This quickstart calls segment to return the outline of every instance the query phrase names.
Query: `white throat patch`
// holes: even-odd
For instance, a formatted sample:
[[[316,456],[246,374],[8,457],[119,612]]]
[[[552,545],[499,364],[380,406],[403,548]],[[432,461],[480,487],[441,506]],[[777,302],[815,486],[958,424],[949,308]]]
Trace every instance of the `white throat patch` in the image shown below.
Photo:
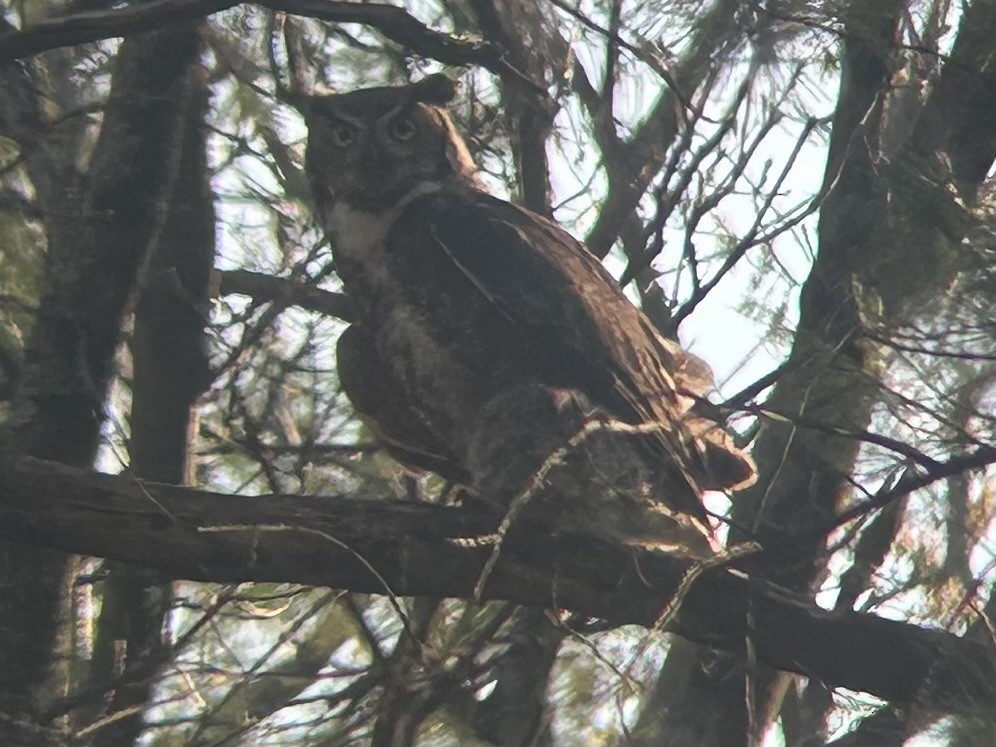
[[[378,212],[372,212],[342,201],[337,201],[327,215],[327,225],[330,230],[334,253],[340,254],[354,261],[366,264],[377,261],[382,254],[384,242],[391,227],[406,206],[419,197],[428,194],[440,191],[441,185],[437,183],[422,182],[416,186],[389,208]]]

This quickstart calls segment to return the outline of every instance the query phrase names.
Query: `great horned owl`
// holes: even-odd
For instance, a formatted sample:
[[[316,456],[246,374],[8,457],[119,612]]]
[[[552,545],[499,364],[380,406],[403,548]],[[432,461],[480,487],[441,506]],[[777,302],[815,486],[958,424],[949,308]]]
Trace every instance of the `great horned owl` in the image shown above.
[[[754,480],[754,466],[717,423],[699,415],[696,405],[713,385],[706,364],[662,337],[587,249],[555,223],[483,191],[467,148],[443,107],[455,96],[455,85],[443,75],[434,75],[412,85],[374,88],[311,98],[303,107],[309,132],[307,166],[319,215],[332,239],[338,272],[359,310],[358,320],[342,336],[337,351],[341,383],[359,413],[367,417],[391,452],[407,465],[438,472],[484,493],[512,491],[552,448],[593,417],[653,429],[643,441],[657,464],[655,498],[700,525],[706,523],[700,489],[736,489]]]

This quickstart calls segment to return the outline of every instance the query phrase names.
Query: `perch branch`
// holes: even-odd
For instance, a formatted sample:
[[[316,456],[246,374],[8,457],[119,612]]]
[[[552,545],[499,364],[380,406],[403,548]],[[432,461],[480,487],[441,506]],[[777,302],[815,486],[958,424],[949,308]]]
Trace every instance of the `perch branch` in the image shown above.
[[[468,546],[452,540],[483,535],[495,529],[484,515],[458,508],[343,497],[260,496],[238,497],[91,473],[45,461],[11,457],[0,459],[0,533],[9,539],[141,564],[180,578],[217,582],[284,581],[398,595],[471,598],[491,548]],[[719,568],[705,571],[684,597],[672,628],[682,636],[720,649],[741,650],[747,631],[747,608],[755,616],[751,633],[758,657],[775,668],[802,673],[833,686],[865,691],[899,704],[915,703],[938,712],[990,712],[996,708],[996,654],[991,649],[946,632],[852,612],[831,613],[813,606],[807,599],[738,572]],[[485,596],[541,607],[557,605],[618,624],[636,623],[651,627],[674,595],[692,562],[650,551],[614,546],[592,536],[558,535],[524,518],[504,540],[502,558],[489,577]]]

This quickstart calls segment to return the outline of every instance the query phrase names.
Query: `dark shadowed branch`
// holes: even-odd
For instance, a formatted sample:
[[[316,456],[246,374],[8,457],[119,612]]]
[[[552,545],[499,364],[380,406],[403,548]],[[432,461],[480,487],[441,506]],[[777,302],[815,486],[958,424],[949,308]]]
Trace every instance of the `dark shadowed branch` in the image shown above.
[[[277,11],[338,23],[361,23],[376,29],[390,40],[406,48],[451,65],[477,64],[501,76],[516,78],[535,87],[535,83],[527,80],[504,59],[502,50],[482,39],[460,38],[430,29],[401,7],[384,4],[371,4],[325,0],[271,0],[255,4]],[[0,36],[0,64],[32,56],[48,50],[148,31],[176,21],[197,19],[242,4],[231,0],[155,0],[151,2],[116,9],[84,12],[40,22],[25,30]]]
[[[307,310],[330,315],[346,321],[351,321],[353,317],[353,307],[345,294],[324,290],[306,282],[244,270],[217,271],[221,295],[238,294],[250,296],[256,300],[274,302],[282,306],[294,305]]]
[[[261,581],[297,582],[396,595],[470,597],[491,548],[464,546],[453,539],[478,537],[492,529],[487,518],[476,512],[435,506],[340,497],[259,496],[237,497],[95,474],[35,459],[6,460],[0,490],[0,533],[60,549],[139,563],[180,578],[222,582]],[[755,618],[753,640],[760,658],[773,667],[803,673],[833,686],[865,691],[897,703],[915,703],[940,711],[970,712],[996,709],[996,654],[987,648],[944,632],[851,612],[833,614],[817,608],[802,597],[729,571],[707,571],[685,597],[674,624],[676,633],[704,644],[733,651],[743,647],[748,607]],[[609,545],[594,537],[550,536],[549,528],[523,521],[518,532],[506,538],[501,561],[489,578],[486,596],[541,607],[566,608],[618,624],[652,625],[689,568],[688,562],[662,554]]]

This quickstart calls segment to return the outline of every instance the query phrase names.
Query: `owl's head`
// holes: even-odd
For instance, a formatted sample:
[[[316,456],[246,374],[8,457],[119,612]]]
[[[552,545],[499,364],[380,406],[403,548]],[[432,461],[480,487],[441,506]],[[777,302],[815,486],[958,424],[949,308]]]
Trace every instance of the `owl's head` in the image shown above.
[[[421,183],[474,182],[476,169],[468,150],[443,107],[455,96],[456,86],[446,75],[436,74],[411,85],[362,89],[347,93],[308,98],[302,107],[308,129],[306,166],[318,206],[322,211],[339,201],[375,213],[391,206]]]

